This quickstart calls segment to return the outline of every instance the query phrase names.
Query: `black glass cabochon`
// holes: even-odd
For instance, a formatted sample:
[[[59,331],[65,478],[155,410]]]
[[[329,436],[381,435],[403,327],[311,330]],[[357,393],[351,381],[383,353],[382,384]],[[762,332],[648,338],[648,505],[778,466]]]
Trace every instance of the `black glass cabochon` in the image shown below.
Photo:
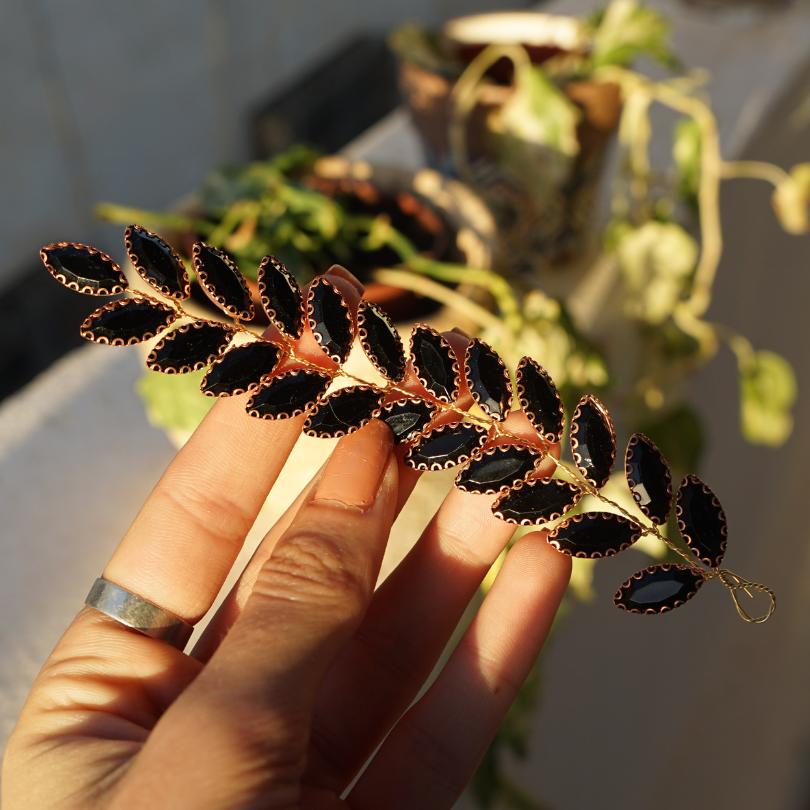
[[[571,429],[571,445],[575,462],[582,475],[598,488],[602,487],[608,480],[615,460],[616,446],[615,433],[607,409],[593,395],[586,395],[580,399],[572,418]]]
[[[421,383],[439,400],[448,403],[452,402],[458,396],[460,377],[460,369],[452,348],[449,343],[438,332],[424,325],[418,325],[412,332],[410,343],[411,361],[415,372]]]
[[[493,513],[505,522],[520,525],[541,525],[559,518],[579,501],[583,494],[582,490],[570,483],[557,479],[539,479],[521,483],[499,497],[492,506]]]
[[[256,391],[248,401],[246,411],[252,416],[267,419],[276,419],[289,418],[303,413],[311,407],[326,390],[332,379],[331,375],[311,370],[297,369],[277,375]]]
[[[678,491],[676,502],[676,514],[679,531],[692,552],[703,562],[712,567],[718,566],[724,557],[727,541],[727,523],[725,513],[714,493],[701,479],[694,475],[689,475],[684,478]]]
[[[125,232],[125,244],[130,261],[140,276],[152,287],[162,294],[176,300],[184,300],[190,296],[190,280],[180,257],[164,240],[157,235],[137,225],[130,225]]]
[[[187,373],[203,368],[219,356],[225,349],[235,333],[233,328],[225,324],[207,321],[195,321],[178,327],[164,336],[153,348],[147,358],[146,364],[149,369],[166,373]]]
[[[414,398],[392,401],[382,408],[379,418],[387,423],[393,432],[395,443],[402,443],[408,441],[423,430],[436,414],[437,406],[430,404],[423,400]]]
[[[180,316],[172,307],[144,298],[127,298],[109,303],[91,313],[80,326],[80,334],[85,340],[115,346],[131,345],[150,339],[176,320]]]
[[[336,362],[341,363],[347,359],[354,338],[352,318],[347,305],[339,290],[325,278],[319,278],[310,285],[307,301],[307,317],[309,325],[317,341],[326,354]]]
[[[405,460],[408,465],[416,469],[427,470],[436,470],[447,469],[468,460],[474,452],[484,444],[488,434],[487,430],[476,425],[461,423],[443,425],[429,431],[420,437],[406,452]]]
[[[358,385],[340,389],[322,399],[308,417],[304,425],[304,432],[310,435],[321,437],[336,437],[346,435],[353,432],[367,424],[379,411],[384,392],[369,386]]]
[[[365,354],[382,375],[393,382],[401,382],[405,375],[407,365],[405,351],[401,338],[391,322],[378,306],[371,302],[365,300],[360,303],[358,310],[358,335]]]
[[[268,317],[278,329],[293,339],[298,339],[302,333],[304,317],[304,306],[301,291],[297,281],[284,264],[272,256],[265,256],[260,264],[258,272],[258,286],[261,302]]]
[[[118,264],[107,254],[90,246],[76,243],[58,242],[43,247],[40,252],[40,257],[48,272],[58,281],[68,288],[81,293],[98,296],[116,294],[124,291],[129,286],[126,278]]]
[[[479,339],[473,339],[468,346],[465,355],[465,373],[468,385],[474,399],[485,412],[497,420],[503,420],[510,410],[512,395],[510,378],[504,362],[492,348]]]
[[[537,462],[543,457],[540,453],[524,446],[514,445],[498,445],[490,448],[473,458],[458,475],[455,481],[455,486],[464,491],[485,494],[494,494],[522,480],[535,469]]]
[[[686,565],[663,564],[651,566],[636,573],[622,584],[614,596],[616,606],[633,613],[646,614],[658,614],[677,608],[693,597],[705,581],[698,571]]]
[[[200,285],[211,301],[226,313],[241,320],[251,320],[255,313],[247,285],[239,270],[229,257],[221,251],[198,241],[193,247],[192,256],[193,264]]]
[[[516,373],[518,399],[522,409],[531,423],[548,442],[556,442],[560,440],[564,424],[564,413],[562,401],[556,387],[547,372],[535,361],[529,357],[523,357],[519,363]]]
[[[671,474],[665,459],[654,443],[642,433],[634,433],[628,443],[625,456],[625,472],[628,485],[635,501],[644,514],[658,525],[665,523],[669,515],[672,499]]]
[[[641,529],[629,520],[617,514],[602,512],[588,512],[577,515],[562,522],[548,535],[548,542],[560,551],[575,557],[597,558],[615,555],[632,545],[641,535]]]
[[[275,344],[266,340],[257,340],[233,347],[218,358],[211,367],[201,383],[201,390],[208,396],[228,396],[255,391],[273,373],[282,355],[280,348]]]

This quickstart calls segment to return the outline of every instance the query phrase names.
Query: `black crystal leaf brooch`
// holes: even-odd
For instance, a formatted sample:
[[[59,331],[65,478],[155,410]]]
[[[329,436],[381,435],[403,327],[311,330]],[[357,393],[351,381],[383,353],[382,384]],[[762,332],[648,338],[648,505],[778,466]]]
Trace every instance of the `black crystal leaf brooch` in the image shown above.
[[[460,467],[454,483],[461,490],[490,497],[494,516],[513,525],[543,527],[547,542],[562,554],[589,559],[617,555],[646,535],[658,537],[681,562],[652,565],[632,575],[615,593],[615,605],[634,614],[661,614],[685,604],[708,580],[717,580],[729,590],[740,617],[756,624],[768,619],[776,606],[773,591],[723,568],[728,533],[725,513],[715,493],[696,475],[685,476],[674,496],[669,465],[660,450],[643,433],[632,434],[625,450],[624,477],[639,514],[633,514],[601,492],[614,470],[617,434],[607,408],[593,395],[582,396],[568,423],[572,463],[559,460],[559,448],[566,426],[563,402],[549,373],[535,360],[525,356],[516,367],[514,388],[506,364],[494,349],[476,337],[459,353],[445,335],[422,323],[413,330],[407,349],[387,314],[374,301],[347,301],[329,274],[317,277],[303,290],[285,265],[272,256],[265,257],[258,268],[258,301],[254,303],[247,283],[229,254],[198,241],[192,249],[192,264],[200,290],[224,316],[198,317],[182,306],[191,294],[190,276],[181,258],[166,241],[136,224],[125,229],[126,254],[146,289],[130,290],[124,271],[108,254],[86,245],[61,241],[42,248],[40,256],[48,272],[68,289],[94,296],[120,296],[96,309],[81,323],[80,334],[89,341],[123,347],[158,337],[145,362],[150,370],[175,375],[207,369],[200,388],[207,396],[224,397],[246,394],[246,413],[261,419],[302,418],[302,431],[315,437],[338,437],[354,432],[376,417],[389,425],[396,443],[404,445],[404,462],[416,470],[431,471]],[[356,342],[384,383],[361,379],[343,367]],[[745,609],[740,593],[749,598],[763,592],[770,601],[765,612],[754,616]],[[261,336],[244,324],[254,319],[259,302],[272,326]],[[602,503],[602,511],[581,511],[585,494]],[[509,428],[512,409],[524,415],[520,433]],[[681,539],[671,539],[664,530],[669,521],[676,525]],[[309,352],[297,351],[301,340],[308,340]],[[320,347],[321,356],[314,360],[312,346]]]

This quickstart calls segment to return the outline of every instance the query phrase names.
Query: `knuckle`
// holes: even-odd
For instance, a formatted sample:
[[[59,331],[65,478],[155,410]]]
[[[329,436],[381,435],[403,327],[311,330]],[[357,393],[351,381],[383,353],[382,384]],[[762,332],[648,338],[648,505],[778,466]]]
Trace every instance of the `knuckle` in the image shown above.
[[[288,533],[261,568],[254,587],[254,593],[277,600],[281,599],[328,604],[332,607],[342,606],[353,614],[363,610],[369,598],[371,587],[364,575],[353,562],[344,545],[327,533],[309,529]]]

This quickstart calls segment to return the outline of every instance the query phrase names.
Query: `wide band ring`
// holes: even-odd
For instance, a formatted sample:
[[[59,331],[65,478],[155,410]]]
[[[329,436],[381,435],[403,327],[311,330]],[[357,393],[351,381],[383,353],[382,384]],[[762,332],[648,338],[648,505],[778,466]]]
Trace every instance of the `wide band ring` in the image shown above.
[[[100,577],[96,579],[85,600],[85,605],[97,610],[122,624],[143,634],[160,640],[182,650],[192,634],[193,626],[179,617],[118,585]]]

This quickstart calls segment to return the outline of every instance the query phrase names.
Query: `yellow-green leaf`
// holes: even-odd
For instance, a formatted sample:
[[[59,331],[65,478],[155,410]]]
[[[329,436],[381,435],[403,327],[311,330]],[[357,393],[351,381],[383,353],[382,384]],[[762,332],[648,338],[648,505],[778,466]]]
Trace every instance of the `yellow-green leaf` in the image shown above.
[[[786,359],[771,351],[757,351],[740,366],[741,428],[746,439],[752,443],[776,446],[783,444],[791,433],[793,424],[792,409],[796,399],[797,387],[794,371]]]

